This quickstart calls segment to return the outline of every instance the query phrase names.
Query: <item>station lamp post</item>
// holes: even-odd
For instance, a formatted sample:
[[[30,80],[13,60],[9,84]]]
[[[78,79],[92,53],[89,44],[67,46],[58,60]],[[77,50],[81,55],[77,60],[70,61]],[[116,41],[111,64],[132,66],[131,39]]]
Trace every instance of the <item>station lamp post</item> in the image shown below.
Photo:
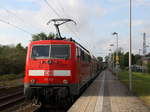
[[[112,51],[113,50],[109,49],[110,53],[108,54],[109,58],[109,61],[107,62],[110,62],[108,64],[109,68],[111,68],[111,64],[109,64],[110,63],[112,62],[111,57]]]
[[[111,58],[113,58],[112,61],[112,70],[114,73],[114,52],[112,52],[113,57]],[[114,44],[110,44],[111,47],[114,47]]]
[[[110,68],[112,68],[112,65],[111,67],[112,63],[111,65],[112,61],[112,49],[109,49],[110,53],[109,57],[110,63]]]
[[[116,51],[116,70],[118,70],[119,61],[118,50],[118,34],[119,33],[115,32],[111,34],[116,36],[116,42],[117,46]]]

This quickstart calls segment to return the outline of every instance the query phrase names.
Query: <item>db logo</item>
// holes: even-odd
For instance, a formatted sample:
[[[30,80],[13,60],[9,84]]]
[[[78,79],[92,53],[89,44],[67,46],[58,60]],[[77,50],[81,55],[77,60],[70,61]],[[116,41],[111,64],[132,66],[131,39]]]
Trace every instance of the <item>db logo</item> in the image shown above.
[[[51,70],[45,70],[44,75],[45,76],[53,76],[53,71]]]

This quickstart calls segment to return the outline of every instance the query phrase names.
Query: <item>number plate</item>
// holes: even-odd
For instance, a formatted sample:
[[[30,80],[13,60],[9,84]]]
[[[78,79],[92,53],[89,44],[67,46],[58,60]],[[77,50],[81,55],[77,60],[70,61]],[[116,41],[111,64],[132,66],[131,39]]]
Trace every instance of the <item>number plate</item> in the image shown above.
[[[53,76],[53,70],[45,70],[44,72],[44,76]]]

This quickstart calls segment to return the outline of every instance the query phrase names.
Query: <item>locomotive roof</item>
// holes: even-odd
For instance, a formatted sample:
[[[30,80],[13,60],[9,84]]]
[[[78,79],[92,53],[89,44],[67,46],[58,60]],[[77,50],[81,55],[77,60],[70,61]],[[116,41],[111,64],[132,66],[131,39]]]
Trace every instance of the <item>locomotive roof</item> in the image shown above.
[[[32,41],[31,44],[45,44],[50,42],[53,43],[63,43],[61,44],[66,43],[73,43],[75,42],[64,40],[41,40],[37,41]]]
[[[67,40],[43,40],[35,41],[31,41],[31,44],[49,44],[49,42],[53,43],[57,43],[55,44],[59,43],[64,44],[68,44],[75,43],[76,44],[89,53],[89,51],[80,44],[77,42],[73,40],[69,40],[65,39]]]

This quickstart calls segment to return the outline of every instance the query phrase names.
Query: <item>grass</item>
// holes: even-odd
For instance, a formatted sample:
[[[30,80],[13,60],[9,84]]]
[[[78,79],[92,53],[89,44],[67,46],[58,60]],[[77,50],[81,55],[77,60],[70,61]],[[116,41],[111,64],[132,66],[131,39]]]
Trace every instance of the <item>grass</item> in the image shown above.
[[[22,82],[23,81],[21,81],[24,75],[25,74],[6,74],[4,75],[0,75],[0,86],[5,87],[12,87],[20,85]],[[20,79],[21,79],[21,80],[20,81]]]
[[[23,74],[6,74],[4,75],[0,75],[0,81],[7,81],[17,79],[23,77]]]
[[[134,72],[133,71],[132,76],[133,92],[142,99],[145,103],[147,105],[150,107],[150,74],[144,73],[140,73]],[[128,86],[128,71],[123,71],[125,70],[121,71],[117,74],[119,74],[119,79]]]

